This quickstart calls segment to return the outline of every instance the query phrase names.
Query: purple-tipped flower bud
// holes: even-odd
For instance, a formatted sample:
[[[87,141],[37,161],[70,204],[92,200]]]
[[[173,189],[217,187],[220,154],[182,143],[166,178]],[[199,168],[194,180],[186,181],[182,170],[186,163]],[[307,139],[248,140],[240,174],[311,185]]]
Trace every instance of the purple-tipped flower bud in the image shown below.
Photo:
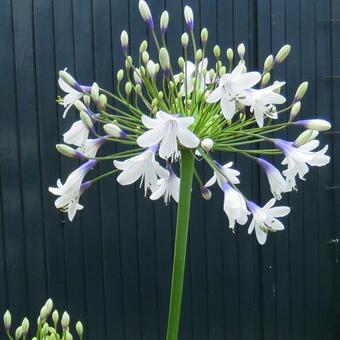
[[[306,128],[310,130],[323,131],[329,130],[331,128],[331,124],[328,121],[320,119],[311,119],[307,120],[300,120],[294,123],[297,125]]]
[[[106,123],[103,127],[104,131],[109,135],[115,138],[123,139],[127,139],[127,133],[121,129],[116,125],[111,123],[107,124]]]
[[[211,192],[207,187],[203,186],[201,188],[201,193],[202,197],[206,200],[210,200],[212,196],[212,193]]]
[[[150,9],[148,5],[145,0],[140,0],[139,3],[139,10],[141,15],[143,19],[146,23],[149,29],[152,30],[154,29],[154,25],[152,15]]]
[[[79,86],[78,82],[65,70],[67,69],[60,71],[59,72],[59,77],[68,85],[73,88],[78,88]]]
[[[67,157],[83,160],[86,157],[79,151],[75,150],[71,147],[67,145],[63,144],[57,144],[56,147],[57,151],[63,155]]]
[[[124,52],[125,53],[127,53],[127,51],[129,40],[128,34],[125,30],[123,31],[122,32],[120,37],[121,41],[121,45]]]
[[[184,11],[184,15],[188,30],[191,32],[193,31],[194,25],[194,19],[193,12],[190,6],[185,6]]]
[[[163,11],[163,12],[160,19],[160,31],[162,36],[164,36],[167,30],[169,22],[169,13],[167,11]]]
[[[159,55],[160,64],[163,71],[166,77],[169,78],[170,76],[170,59],[169,54],[166,48],[162,47],[160,50]]]
[[[80,118],[85,126],[89,129],[88,130],[92,132],[93,133],[95,132],[94,129],[93,123],[91,118],[90,117],[85,111],[81,111],[80,114]]]

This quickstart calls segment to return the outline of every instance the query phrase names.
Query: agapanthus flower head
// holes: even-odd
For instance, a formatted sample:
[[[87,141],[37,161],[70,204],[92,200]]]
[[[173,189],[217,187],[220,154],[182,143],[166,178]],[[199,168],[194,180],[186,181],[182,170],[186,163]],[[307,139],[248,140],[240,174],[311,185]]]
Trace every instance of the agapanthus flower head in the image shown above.
[[[165,10],[160,17],[160,41],[155,28],[148,2],[140,0],[138,4],[140,13],[150,32],[155,48],[149,48],[149,43],[144,39],[136,47],[138,58],[132,58],[134,46],[130,46],[127,32],[123,31],[120,37],[126,67],[117,71],[115,92],[111,93],[95,82],[90,86],[83,86],[65,70],[60,72],[59,85],[67,95],[58,101],[66,107],[65,114],[74,105],[79,112],[80,117],[63,136],[65,145],[58,144],[58,150],[64,155],[86,162],[93,161],[114,163],[115,168],[88,181],[92,184],[108,176],[118,173],[117,182],[123,186],[139,182],[152,201],[163,197],[166,204],[172,199],[179,202],[179,209],[183,204],[179,196],[180,188],[189,183],[193,178],[198,184],[201,196],[207,200],[211,198],[211,187],[216,183],[224,194],[224,209],[233,230],[237,224],[245,225],[251,212],[253,216],[249,231],[255,230],[259,243],[263,244],[269,232],[284,228],[276,218],[286,215],[290,210],[286,207],[273,207],[275,200],[296,187],[298,178],[303,179],[311,166],[325,166],[331,160],[326,153],[328,145],[319,149],[318,133],[330,129],[330,123],[321,119],[296,119],[308,86],[307,81],[300,84],[293,99],[285,97],[281,90],[285,83],[283,79],[276,80],[273,70],[286,59],[291,49],[290,45],[284,45],[275,56],[271,54],[262,61],[263,69],[259,72],[247,64],[245,57],[246,47],[242,42],[235,49],[227,48],[225,59],[222,52],[224,47],[217,45],[208,51],[208,30],[204,27],[196,39],[194,29],[194,13],[188,5],[184,9],[184,18],[188,31],[182,34],[180,40],[184,52],[172,59],[173,53],[168,49],[165,33],[169,37],[169,13]],[[232,162],[222,163],[217,161],[217,153],[223,160],[222,151],[231,159],[235,159],[235,155],[246,157],[249,166],[254,160],[259,165],[268,179],[269,189],[274,198],[262,208],[254,203],[242,193],[243,188],[242,177],[239,170]],[[81,208],[78,202],[80,195],[87,186],[82,182],[90,163],[84,163],[64,184],[50,190],[60,196],[56,207],[69,211],[69,217],[73,218],[76,210]],[[286,129],[299,132],[297,127],[306,129],[292,142],[276,138]],[[199,168],[193,162],[204,162],[213,172],[211,179],[203,179]],[[119,143],[124,145],[120,152],[109,152],[116,147],[100,148],[103,143]],[[283,157],[284,171],[271,163],[273,157]],[[192,188],[188,187],[182,192],[183,200],[187,200]],[[172,170],[180,168],[178,175]],[[214,55],[209,61],[208,55]]]

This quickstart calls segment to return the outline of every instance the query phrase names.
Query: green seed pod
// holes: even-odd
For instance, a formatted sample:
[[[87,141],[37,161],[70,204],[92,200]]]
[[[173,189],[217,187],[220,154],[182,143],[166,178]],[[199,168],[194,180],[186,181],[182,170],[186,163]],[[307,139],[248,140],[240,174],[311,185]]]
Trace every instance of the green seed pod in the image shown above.
[[[218,59],[220,56],[220,47],[217,45],[216,45],[213,50],[213,52],[216,58]]]
[[[291,48],[291,46],[289,45],[284,45],[279,51],[275,57],[274,62],[276,64],[282,63],[287,57],[289,55]]]

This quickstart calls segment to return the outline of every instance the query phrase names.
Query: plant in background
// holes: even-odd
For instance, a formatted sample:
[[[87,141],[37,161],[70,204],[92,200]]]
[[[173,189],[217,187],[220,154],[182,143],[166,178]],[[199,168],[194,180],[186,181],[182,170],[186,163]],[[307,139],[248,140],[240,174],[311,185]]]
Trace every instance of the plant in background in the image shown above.
[[[70,317],[68,313],[64,312],[60,321],[60,326],[58,325],[59,319],[59,312],[55,309],[52,313],[53,307],[53,303],[52,299],[48,299],[44,306],[41,308],[37,323],[35,334],[31,339],[34,340],[72,340],[73,338],[69,328],[70,322]],[[12,321],[11,314],[8,310],[3,317],[5,331],[8,339],[13,340],[24,340],[29,339],[29,335],[30,324],[29,320],[25,317],[20,326],[16,328],[13,335],[10,330]],[[79,340],[83,340],[83,325],[79,320],[76,324],[76,331]],[[50,324],[48,323],[51,316]],[[32,329],[30,334],[33,334]]]
[[[116,93],[111,93],[94,83],[90,86],[82,86],[65,70],[59,72],[59,84],[66,96],[58,102],[65,107],[64,117],[72,105],[78,110],[80,118],[64,135],[64,144],[57,144],[58,151],[64,155],[82,161],[82,165],[70,174],[64,183],[58,180],[57,187],[48,189],[58,197],[55,202],[57,208],[67,212],[69,219],[73,219],[77,211],[84,207],[78,202],[82,194],[96,182],[105,177],[118,174],[117,180],[120,185],[129,185],[139,181],[144,190],[144,195],[154,200],[163,196],[166,204],[172,199],[178,203],[177,220],[169,314],[167,334],[167,340],[177,340],[179,324],[186,253],[192,187],[194,177],[200,187],[203,198],[210,199],[211,193],[209,188],[216,183],[224,196],[224,209],[232,231],[237,225],[245,225],[249,222],[248,234],[255,232],[258,243],[265,244],[268,234],[285,229],[280,219],[290,213],[290,207],[275,206],[282,194],[297,189],[296,178],[304,179],[311,166],[324,166],[331,160],[326,154],[327,146],[319,150],[318,132],[331,128],[328,122],[320,119],[296,120],[308,85],[305,81],[299,86],[291,103],[285,107],[277,107],[287,101],[280,92],[285,83],[281,81],[272,81],[272,70],[286,59],[290,51],[290,45],[283,46],[275,56],[270,55],[265,60],[262,72],[248,71],[245,59],[245,46],[241,43],[237,49],[238,59],[230,47],[224,55],[217,44],[213,49],[214,60],[207,60],[208,29],[202,28],[199,46],[194,35],[194,17],[191,7],[185,6],[184,13],[187,30],[181,37],[183,55],[178,58],[177,64],[170,58],[166,42],[169,20],[169,13],[165,10],[160,17],[160,37],[156,33],[153,18],[147,3],[141,0],[138,7],[158,51],[158,55],[152,61],[146,40],[140,44],[138,60],[133,60],[129,52],[129,35],[124,30],[121,35],[121,44],[125,59],[125,69],[118,70]],[[220,164],[216,159],[215,152],[225,152],[231,159],[237,154],[255,162],[267,176],[273,198],[262,207],[252,201],[241,192],[241,173],[233,167],[233,163]],[[84,182],[84,177],[100,162],[113,162],[114,167],[111,171]],[[106,155],[96,156],[103,143],[120,143],[125,147],[124,151]],[[205,161],[212,171],[212,178],[205,183],[195,169],[195,161]],[[296,129],[298,137],[293,141],[287,141],[277,138],[277,133],[288,128]],[[283,172],[268,161],[274,156],[280,157],[284,168]],[[180,166],[179,177],[176,166],[177,162]],[[298,135],[300,127],[305,130]]]

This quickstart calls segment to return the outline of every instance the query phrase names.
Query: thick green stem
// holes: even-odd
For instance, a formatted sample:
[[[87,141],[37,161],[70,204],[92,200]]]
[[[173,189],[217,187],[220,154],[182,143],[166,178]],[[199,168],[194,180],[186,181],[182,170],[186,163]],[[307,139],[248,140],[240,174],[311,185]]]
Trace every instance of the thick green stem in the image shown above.
[[[177,214],[177,219],[173,265],[172,279],[169,310],[167,334],[166,340],[177,340],[179,327],[181,308],[182,297],[184,276],[185,272],[186,254],[189,223],[192,185],[194,168],[194,157],[190,150],[183,150],[181,153],[181,172],[180,193]]]

